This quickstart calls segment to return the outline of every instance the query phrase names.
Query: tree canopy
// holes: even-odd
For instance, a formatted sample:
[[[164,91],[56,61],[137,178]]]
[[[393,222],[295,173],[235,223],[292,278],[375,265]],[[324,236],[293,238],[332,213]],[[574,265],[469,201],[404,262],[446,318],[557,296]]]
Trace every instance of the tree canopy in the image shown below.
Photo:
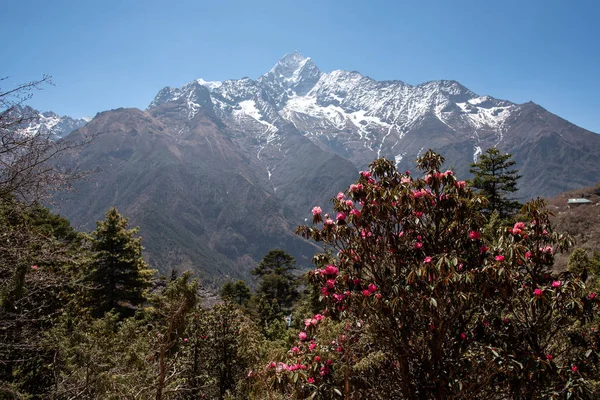
[[[484,210],[485,215],[489,215],[494,211],[498,212],[501,218],[503,219],[513,214],[521,208],[521,204],[510,196],[518,190],[517,185],[518,179],[521,178],[517,169],[512,168],[516,163],[510,154],[503,154],[496,148],[489,148],[481,155],[476,163],[472,163],[470,171],[475,175],[470,185],[489,201]]]

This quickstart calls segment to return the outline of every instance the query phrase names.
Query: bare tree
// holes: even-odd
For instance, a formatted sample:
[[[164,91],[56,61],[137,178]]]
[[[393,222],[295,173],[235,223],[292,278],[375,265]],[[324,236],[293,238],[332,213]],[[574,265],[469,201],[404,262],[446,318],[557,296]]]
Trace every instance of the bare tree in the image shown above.
[[[47,130],[37,129],[27,129],[39,119],[39,115],[29,108],[22,107],[33,95],[34,91],[42,89],[45,85],[52,84],[51,77],[44,75],[41,79],[17,85],[14,89],[0,90],[0,201],[8,198],[13,194],[26,201],[31,201],[43,199],[53,190],[69,189],[73,180],[82,177],[83,173],[59,165],[56,161],[59,155],[81,145],[82,142],[74,142],[65,140],[53,141],[51,137],[52,133]],[[7,79],[1,77],[0,84]],[[89,139],[83,139],[85,144]]]

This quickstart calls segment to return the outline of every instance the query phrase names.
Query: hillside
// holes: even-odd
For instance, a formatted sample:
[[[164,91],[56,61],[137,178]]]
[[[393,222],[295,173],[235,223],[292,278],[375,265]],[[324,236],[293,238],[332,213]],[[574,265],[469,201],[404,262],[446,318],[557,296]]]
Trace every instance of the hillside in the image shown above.
[[[554,213],[553,222],[556,231],[563,232],[567,232],[575,238],[576,242],[575,247],[583,248],[591,252],[600,252],[600,183],[595,186],[586,187],[563,193],[549,200],[549,208]],[[562,269],[566,268],[568,258],[567,254],[557,254],[555,265],[557,269]],[[584,198],[593,202],[589,205],[569,206],[566,201],[571,198]]]

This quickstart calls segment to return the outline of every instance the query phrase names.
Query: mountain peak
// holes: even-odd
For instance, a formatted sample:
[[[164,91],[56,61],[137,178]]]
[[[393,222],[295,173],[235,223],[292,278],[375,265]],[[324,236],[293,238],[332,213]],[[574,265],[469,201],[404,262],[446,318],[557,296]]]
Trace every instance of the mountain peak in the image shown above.
[[[313,62],[310,57],[306,57],[297,51],[294,51],[282,57],[268,73],[259,78],[259,82],[266,83],[275,98],[285,97],[288,90],[299,95],[304,95],[314,86],[319,79],[322,73]]]
[[[285,68],[294,69],[300,67],[302,67],[307,60],[310,60],[310,57],[306,57],[299,52],[295,50],[286,54],[279,60],[274,68],[278,66],[287,67]]]

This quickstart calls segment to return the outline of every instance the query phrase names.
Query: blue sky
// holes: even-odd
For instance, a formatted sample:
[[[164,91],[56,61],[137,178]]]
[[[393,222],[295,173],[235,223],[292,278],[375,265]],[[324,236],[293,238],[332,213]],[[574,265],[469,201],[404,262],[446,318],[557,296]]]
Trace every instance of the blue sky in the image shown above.
[[[532,100],[566,119],[592,131],[600,132],[600,23],[600,2],[591,0],[565,1],[510,0],[498,1],[474,0],[353,1],[303,0],[254,1],[250,0],[170,1],[41,1],[22,0],[4,2],[0,16],[0,33],[3,38],[0,75],[10,77],[1,83],[3,91],[17,83],[39,78],[44,74],[52,75],[56,85],[36,93],[30,104],[37,108],[74,116],[93,116],[96,112],[119,107],[145,108],[163,86],[180,86],[194,79],[219,80],[245,77],[256,78],[270,69],[285,53],[296,50],[312,58],[323,71],[338,69],[355,70],[376,79],[397,79],[413,84],[440,79],[455,79],[475,92],[521,103]]]

